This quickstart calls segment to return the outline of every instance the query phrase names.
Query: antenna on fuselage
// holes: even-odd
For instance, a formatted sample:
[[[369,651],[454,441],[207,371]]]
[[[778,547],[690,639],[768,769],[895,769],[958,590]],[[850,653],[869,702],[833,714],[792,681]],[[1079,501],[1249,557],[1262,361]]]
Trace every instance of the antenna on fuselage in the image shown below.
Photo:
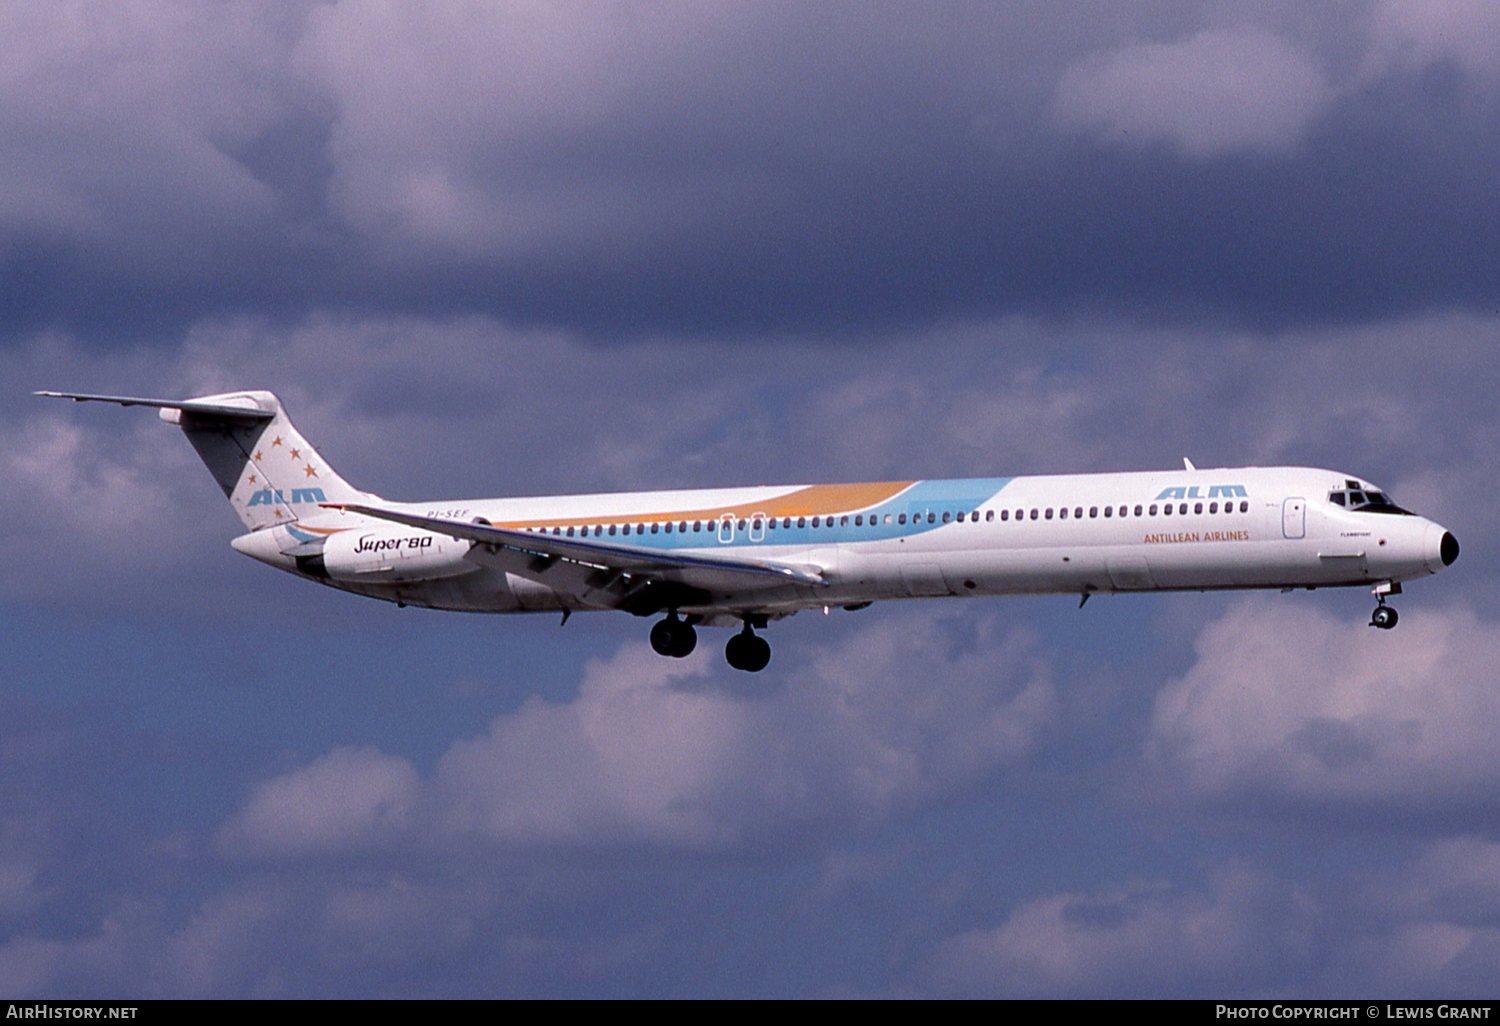
[[[1196,471],[1196,468],[1189,458],[1185,456],[1183,459],[1185,469],[1189,471]]]

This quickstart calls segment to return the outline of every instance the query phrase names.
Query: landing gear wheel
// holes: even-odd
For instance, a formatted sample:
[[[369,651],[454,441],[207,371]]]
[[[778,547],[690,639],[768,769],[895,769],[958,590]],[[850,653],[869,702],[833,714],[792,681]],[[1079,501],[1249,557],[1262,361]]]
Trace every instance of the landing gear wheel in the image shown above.
[[[770,661],[771,651],[768,642],[764,639],[755,635],[747,623],[743,631],[730,639],[725,648],[725,657],[731,668],[749,672],[758,672],[766,667]]]
[[[674,612],[666,619],[654,625],[650,633],[650,642],[654,651],[663,656],[678,658],[686,657],[696,648],[697,636],[695,628],[689,623],[680,621]]]
[[[1387,630],[1394,628],[1397,624],[1399,617],[1396,609],[1382,604],[1374,610],[1371,617],[1370,626]]]

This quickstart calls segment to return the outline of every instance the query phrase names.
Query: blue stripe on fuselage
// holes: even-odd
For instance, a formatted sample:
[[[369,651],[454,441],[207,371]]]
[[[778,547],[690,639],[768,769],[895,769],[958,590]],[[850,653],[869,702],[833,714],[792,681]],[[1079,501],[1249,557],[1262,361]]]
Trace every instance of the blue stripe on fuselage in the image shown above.
[[[812,515],[791,519],[791,527],[780,526],[786,518],[778,519],[775,529],[763,520],[763,539],[751,540],[752,518],[745,517],[746,528],[740,531],[737,520],[731,541],[720,541],[720,520],[704,520],[702,532],[649,532],[598,536],[602,540],[638,548],[663,550],[776,546],[808,546],[886,540],[922,534],[944,526],[942,513],[967,515],[984,508],[1013,479],[1009,478],[920,480],[879,505],[851,510],[837,510],[816,514],[821,518],[833,515],[839,519],[831,526],[811,527]],[[600,519],[635,522],[629,516]],[[866,523],[855,527],[855,516],[862,515]],[[908,522],[899,522],[904,514]]]

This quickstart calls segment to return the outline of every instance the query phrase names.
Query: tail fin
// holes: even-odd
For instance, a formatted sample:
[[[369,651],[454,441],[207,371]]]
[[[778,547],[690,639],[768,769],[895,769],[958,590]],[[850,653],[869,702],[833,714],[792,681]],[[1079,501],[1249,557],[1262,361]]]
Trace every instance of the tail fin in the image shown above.
[[[321,502],[358,502],[374,497],[352,487],[328,466],[292,424],[275,394],[264,391],[241,391],[179,401],[50,392],[37,394],[81,401],[100,401],[157,407],[163,420],[180,426],[247,527],[252,531],[318,514]]]

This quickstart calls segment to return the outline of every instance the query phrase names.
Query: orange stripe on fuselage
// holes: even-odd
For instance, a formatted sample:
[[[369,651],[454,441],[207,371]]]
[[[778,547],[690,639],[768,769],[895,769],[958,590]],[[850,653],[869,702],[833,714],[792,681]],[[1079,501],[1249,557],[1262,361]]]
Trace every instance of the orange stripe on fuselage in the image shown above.
[[[727,514],[737,519],[760,515],[774,518],[834,514],[858,511],[884,503],[917,482],[915,481],[814,485],[750,504],[700,509],[566,518],[550,518],[496,523],[501,527],[522,529],[535,526],[562,527],[617,523],[660,523],[699,520],[718,520]]]

